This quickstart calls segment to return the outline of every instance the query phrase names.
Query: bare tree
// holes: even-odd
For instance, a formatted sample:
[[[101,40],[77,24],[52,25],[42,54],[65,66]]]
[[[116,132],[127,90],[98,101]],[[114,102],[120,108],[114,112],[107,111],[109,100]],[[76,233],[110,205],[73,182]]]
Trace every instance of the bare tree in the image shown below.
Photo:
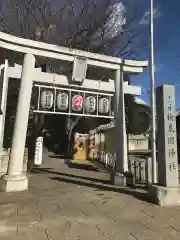
[[[66,17],[65,17],[59,21],[54,30],[54,43],[73,48],[79,48],[88,51],[102,53],[123,58],[135,58],[133,59],[141,58],[144,53],[147,46],[148,38],[147,25],[143,25],[139,24],[142,17],[141,7],[135,4],[127,7],[118,1],[108,0],[101,1],[95,0],[79,0],[79,6],[74,5],[74,0],[70,0],[68,7],[65,12],[68,16],[68,22]],[[57,36],[60,36],[58,40]]]
[[[140,57],[144,49],[147,45],[147,29],[139,23],[141,16],[140,6],[133,4],[130,6],[123,5],[120,1],[106,0],[101,1],[95,0],[58,0],[0,0],[0,30],[18,36],[48,42],[73,48],[77,48],[89,51],[103,53],[124,58],[135,58]]]
[[[71,10],[69,15],[71,20],[70,22],[74,24],[69,26],[65,29],[66,35],[65,42],[63,42],[61,38],[61,44],[69,46],[73,48],[76,47],[90,51],[95,52],[104,53],[115,56],[119,56],[122,58],[129,58],[127,57],[135,58],[139,57],[147,45],[147,27],[139,24],[141,17],[141,12],[138,6],[134,4],[126,9],[124,5],[120,2],[114,3],[110,0],[106,0],[102,2],[94,0],[84,1],[82,0],[81,3],[82,8],[78,15],[76,15],[72,4]],[[73,19],[75,19],[75,25],[74,23]]]
[[[60,16],[63,9],[64,5],[59,3],[58,6],[54,4],[56,1],[42,0],[0,0],[0,23],[1,21],[0,27],[1,31],[8,33],[13,34],[17,36],[33,39],[35,38],[35,34],[38,28],[43,30],[49,26],[53,19]],[[41,34],[41,40],[46,41],[46,36]]]

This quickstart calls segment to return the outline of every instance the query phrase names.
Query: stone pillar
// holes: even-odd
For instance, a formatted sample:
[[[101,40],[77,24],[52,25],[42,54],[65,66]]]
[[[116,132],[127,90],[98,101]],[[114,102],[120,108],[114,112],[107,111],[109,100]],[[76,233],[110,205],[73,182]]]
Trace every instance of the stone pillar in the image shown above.
[[[115,130],[116,138],[115,136],[116,142],[116,170],[113,174],[113,183],[117,185],[127,185],[126,178],[128,170],[128,166],[127,147],[127,138],[126,131],[125,110],[124,91],[123,76],[123,72],[120,67],[116,72],[115,77]]]
[[[165,206],[180,204],[180,197],[179,190],[180,192],[179,184],[178,167],[177,146],[176,123],[175,93],[175,89],[174,86],[168,85],[163,85],[158,87],[156,91],[157,118],[157,147],[158,153],[157,157],[158,167],[158,185],[152,186],[149,190],[150,195],[155,202],[160,205]]]
[[[8,167],[7,174],[2,177],[0,181],[0,190],[7,192],[22,191],[28,189],[28,181],[27,176],[22,173],[24,153],[25,148],[25,144],[27,129],[29,114],[33,82],[33,76],[35,65],[35,57],[30,54],[26,54],[24,58],[21,79],[20,89],[18,101],[16,117],[14,131],[13,136],[12,145]]]

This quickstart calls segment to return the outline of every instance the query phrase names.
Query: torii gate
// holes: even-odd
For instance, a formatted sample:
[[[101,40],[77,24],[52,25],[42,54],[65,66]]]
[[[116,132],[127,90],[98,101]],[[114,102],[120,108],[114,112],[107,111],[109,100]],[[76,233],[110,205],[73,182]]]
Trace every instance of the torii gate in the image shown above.
[[[8,192],[28,190],[28,178],[22,172],[25,143],[28,121],[30,104],[33,86],[33,82],[37,82],[47,84],[53,84],[67,86],[67,87],[78,86],[85,90],[101,91],[114,93],[115,99],[115,119],[117,131],[116,132],[116,171],[114,180],[123,185],[126,184],[126,177],[124,173],[128,171],[127,154],[126,127],[125,120],[125,113],[124,94],[140,95],[142,90],[138,87],[129,85],[123,81],[123,74],[133,74],[142,73],[144,69],[148,65],[148,61],[123,60],[118,58],[72,49],[57,46],[50,44],[20,38],[0,32],[0,47],[12,51],[24,54],[24,59],[22,67],[17,65],[10,67],[7,60],[2,68],[4,68],[4,89],[7,89],[8,85],[8,78],[19,78],[21,79],[17,110],[11,150],[7,173],[7,174],[1,177],[0,182],[0,190]],[[40,69],[35,68],[36,56],[39,56],[73,63],[72,80],[69,84],[66,76],[47,73],[42,73]],[[86,79],[86,74],[88,66],[92,66],[104,69],[108,69],[115,72],[114,79],[107,82],[95,80]],[[3,120],[5,115],[5,102],[4,100],[3,113]],[[3,135],[3,124],[0,122],[1,131],[1,135]],[[5,92],[4,90],[4,99],[6,99]]]

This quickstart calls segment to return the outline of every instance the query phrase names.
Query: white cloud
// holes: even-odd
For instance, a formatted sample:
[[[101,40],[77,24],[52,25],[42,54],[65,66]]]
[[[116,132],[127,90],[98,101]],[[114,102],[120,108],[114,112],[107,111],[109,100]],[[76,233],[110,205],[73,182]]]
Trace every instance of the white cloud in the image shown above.
[[[136,96],[135,99],[136,104],[145,105],[147,105],[147,103],[141,98]]]
[[[140,24],[146,25],[149,24],[150,12],[148,11],[146,12],[145,12],[142,18],[139,23]],[[161,17],[162,14],[160,6],[158,6],[154,8],[153,11],[153,15],[154,19],[156,19],[160,17]]]
[[[158,64],[160,65],[156,65],[154,66],[154,70],[157,74],[157,72],[161,71],[162,67],[163,67],[162,64]]]
[[[126,23],[125,12],[126,14],[126,9],[122,2],[121,2],[111,5],[107,11],[107,16],[109,13],[109,16],[106,21],[103,27],[97,30],[97,31],[92,38],[92,43],[97,44],[99,44],[100,38],[102,35],[102,29],[103,31],[103,38],[106,39],[112,39],[116,37],[122,29],[123,27]]]

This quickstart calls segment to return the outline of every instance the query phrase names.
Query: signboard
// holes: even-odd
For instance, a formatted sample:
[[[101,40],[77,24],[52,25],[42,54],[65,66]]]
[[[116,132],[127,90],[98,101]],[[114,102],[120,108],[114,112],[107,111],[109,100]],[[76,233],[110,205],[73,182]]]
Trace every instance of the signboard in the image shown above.
[[[109,93],[105,93],[85,91],[80,89],[72,89],[64,88],[53,86],[35,85],[35,91],[37,92],[36,97],[36,108],[33,112],[52,114],[75,115],[80,116],[84,116],[97,117],[114,119],[112,105],[112,100],[113,94]]]
[[[176,124],[176,120],[175,97],[175,91],[174,86],[168,85],[163,85],[158,87],[156,91],[157,113],[157,133],[158,155],[158,166],[159,164],[158,170],[159,184],[163,186],[170,187],[179,186],[178,169],[177,144]]]
[[[87,59],[82,57],[76,56],[78,57],[75,57],[73,66],[72,79],[73,81],[77,82],[81,82],[86,78],[87,66]]]
[[[41,165],[42,163],[42,159],[43,145],[43,137],[38,137],[36,140],[35,149],[34,164],[37,165]]]

